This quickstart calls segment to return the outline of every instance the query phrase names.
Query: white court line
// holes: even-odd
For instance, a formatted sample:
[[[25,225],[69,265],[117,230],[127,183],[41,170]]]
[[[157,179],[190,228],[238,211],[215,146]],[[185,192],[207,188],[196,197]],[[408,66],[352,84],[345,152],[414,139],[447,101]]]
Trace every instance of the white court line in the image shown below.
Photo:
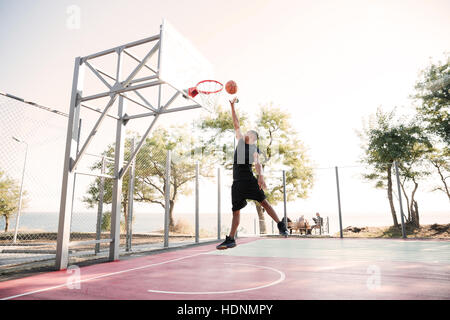
[[[139,267],[124,270],[107,274],[105,274],[98,276],[82,280],[71,282],[71,286],[72,285],[97,279],[111,276],[128,272],[142,269],[165,264],[172,262],[174,262],[201,255],[206,254],[205,252],[183,257],[162,262],[158,263],[151,264]],[[55,286],[37,290],[16,295],[3,298],[0,298],[0,300],[10,300],[16,298],[34,294],[48,291],[68,286],[67,283]]]
[[[231,263],[226,263],[224,264],[237,265],[242,265],[255,267],[269,270],[274,271],[280,275],[280,278],[275,281],[268,284],[256,287],[243,289],[224,291],[217,291],[195,292],[172,291],[152,290],[148,290],[148,292],[157,293],[169,294],[192,295],[199,295],[222,294],[227,294],[244,292],[256,290],[268,287],[273,286],[285,280],[286,276],[283,272],[273,268],[264,266],[253,265],[249,264]]]

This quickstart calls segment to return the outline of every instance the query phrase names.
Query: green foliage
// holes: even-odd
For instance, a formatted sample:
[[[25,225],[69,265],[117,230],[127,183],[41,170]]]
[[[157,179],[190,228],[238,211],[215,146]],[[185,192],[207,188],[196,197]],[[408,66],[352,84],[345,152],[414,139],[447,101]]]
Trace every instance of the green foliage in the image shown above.
[[[103,232],[110,231],[111,229],[111,212],[105,212],[104,214],[103,212],[101,223],[101,231]]]
[[[218,106],[213,114],[210,114],[201,119],[201,121],[198,127],[201,131],[199,135],[199,139],[205,153],[211,156],[212,159],[217,163],[223,166],[227,169],[231,169],[233,163],[234,145],[234,139],[235,135],[232,117],[230,110],[222,107]],[[244,112],[237,110],[242,130],[246,127],[248,127],[248,117]]]
[[[407,177],[419,176],[423,174],[422,170],[417,169],[426,154],[431,151],[432,147],[428,137],[424,133],[422,128],[414,122],[405,123],[404,119],[395,120],[395,110],[385,113],[379,108],[376,113],[375,118],[372,118],[368,126],[360,137],[365,141],[363,146],[364,152],[363,162],[373,171],[363,177],[367,179],[376,181],[376,187],[385,187],[386,171],[391,168],[394,161],[398,161],[403,175]]]
[[[232,116],[230,110],[224,110],[223,106],[219,106],[214,110],[214,115],[210,114],[203,118],[199,128],[204,129],[213,129],[217,130],[217,133],[220,134],[229,131],[234,131],[233,121],[232,120]],[[248,116],[244,112],[240,112],[236,111],[240,121],[241,126],[245,127],[248,120]]]
[[[440,191],[446,194],[450,201],[450,182],[449,184],[450,178],[450,149],[445,149],[441,150],[437,149],[433,149],[433,151],[426,156],[431,165],[436,171],[440,180],[440,185],[435,185],[432,191]]]
[[[111,229],[111,213],[112,212],[108,211],[104,213],[103,212],[101,223],[101,231],[104,232],[109,232]],[[126,225],[125,221],[120,221],[120,226],[121,232],[125,232],[126,230]]]
[[[9,231],[8,230],[9,220],[12,215],[18,210],[18,206],[20,194],[20,187],[19,183],[9,177],[2,171],[0,171],[0,216],[4,218],[6,223],[5,224],[5,232]]]
[[[266,106],[261,107],[256,123],[256,127],[260,137],[259,142],[260,149],[263,154],[263,163],[264,171],[268,172],[282,168],[286,168],[286,184],[287,200],[293,200],[300,198],[306,198],[313,184],[313,172],[309,158],[308,158],[306,149],[299,139],[297,134],[293,129],[290,123],[290,115],[271,104]],[[270,187],[265,191],[269,201],[274,204],[283,199],[283,187],[281,175],[279,173],[277,178],[271,175]]]
[[[203,176],[209,176],[212,167],[206,157],[188,132],[182,128],[158,128],[146,139],[135,160],[135,173],[134,200],[142,202],[159,204],[164,208],[166,203],[164,198],[166,181],[165,172],[167,150],[172,150],[171,172],[170,219],[172,228],[173,224],[172,211],[179,194],[188,194],[192,191],[187,183],[195,178],[195,159],[200,162]],[[99,203],[100,188],[101,178],[97,178],[89,187],[83,201],[91,208]],[[128,200],[129,178],[130,170],[124,175],[122,190],[122,206],[125,217]],[[113,184],[112,179],[104,179],[104,203],[111,203]],[[124,160],[130,159],[132,139],[127,137],[125,143]],[[110,145],[102,154],[108,157],[114,157],[114,145]],[[113,164],[107,162],[105,173],[112,176],[114,171]],[[91,168],[98,171],[103,164],[99,161]],[[140,141],[140,137],[136,135],[136,141]]]
[[[428,132],[438,137],[450,148],[450,119],[449,115],[450,111],[450,58],[447,53],[446,61],[431,65],[421,72],[421,76],[416,85],[416,93],[414,97],[419,100],[420,104],[417,108],[418,115],[425,124]]]
[[[395,118],[395,108],[392,112],[384,113],[379,108],[374,118],[369,124],[361,136],[364,142],[363,147],[365,153],[362,162],[366,164],[370,172],[362,177],[368,180],[375,181],[375,187],[384,189],[387,185],[388,198],[395,227],[397,223],[396,213],[393,202],[392,174],[393,162],[397,161],[399,165],[399,170],[401,189],[407,202],[408,220],[419,226],[419,220],[418,205],[415,199],[416,192],[418,188],[418,180],[430,174],[425,165],[426,155],[432,151],[432,144],[422,128],[415,122]],[[412,185],[411,194],[409,198],[407,187],[409,181]]]
[[[265,171],[278,170],[282,167],[287,169],[286,177],[288,200],[293,200],[306,197],[308,191],[313,185],[313,174],[305,147],[298,138],[297,134],[290,125],[290,115],[271,105],[260,107],[254,128],[259,134],[259,146],[263,156],[262,162]],[[203,141],[210,149],[214,160],[228,169],[232,167],[234,148],[234,129],[230,110],[225,110],[219,106],[214,115],[210,115],[203,119],[199,127],[202,131]],[[275,203],[283,199],[281,171],[276,174],[265,178],[269,189],[265,191],[269,201]],[[238,116],[241,128],[244,133],[246,128],[250,128],[248,117],[240,112]]]

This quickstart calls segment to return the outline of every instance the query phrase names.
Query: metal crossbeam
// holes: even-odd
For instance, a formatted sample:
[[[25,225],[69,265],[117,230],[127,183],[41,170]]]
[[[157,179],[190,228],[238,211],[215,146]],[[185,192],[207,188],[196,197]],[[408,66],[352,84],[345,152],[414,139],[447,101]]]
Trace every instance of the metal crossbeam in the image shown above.
[[[194,105],[193,105],[182,107],[173,108],[165,110],[153,112],[146,113],[128,116],[124,116],[124,120],[129,120],[141,118],[145,117],[154,116],[157,114],[164,114],[182,111],[195,109],[202,108],[202,106],[198,104]]]
[[[109,49],[93,54],[83,57],[82,60],[83,62],[86,61],[106,55],[116,52],[119,50],[130,48],[144,44],[150,42],[155,41],[160,39],[160,34],[154,36],[143,39],[137,41],[131,42],[122,46],[120,46]]]
[[[89,176],[100,177],[112,179],[115,179],[116,177],[111,175],[101,174],[97,174],[89,172],[77,171],[75,171],[76,174]]]
[[[146,139],[153,128],[160,115],[161,115],[163,111],[169,107],[176,99],[180,94],[181,93],[177,91],[169,100],[158,112],[142,138],[126,165],[120,170],[119,175],[119,179],[121,179],[124,175],[131,164],[142,147]]]
[[[164,82],[160,80],[155,80],[157,81],[153,81],[138,85],[125,87],[121,85],[117,85],[114,87],[109,91],[104,92],[81,98],[81,102],[83,102],[102,98],[121,93],[125,93],[130,91],[139,90],[150,87],[155,86],[162,84],[164,84]]]

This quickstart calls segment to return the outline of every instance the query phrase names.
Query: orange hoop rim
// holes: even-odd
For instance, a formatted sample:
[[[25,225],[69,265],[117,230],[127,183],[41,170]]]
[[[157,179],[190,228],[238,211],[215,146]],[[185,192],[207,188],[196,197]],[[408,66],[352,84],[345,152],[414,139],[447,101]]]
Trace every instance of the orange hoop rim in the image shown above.
[[[196,88],[198,93],[205,94],[214,94],[219,92],[223,90],[223,86],[224,87],[222,83],[216,80],[204,80],[197,83]],[[218,90],[210,91],[205,90],[201,90],[200,91],[199,86],[205,83],[215,83],[219,85],[220,86]]]

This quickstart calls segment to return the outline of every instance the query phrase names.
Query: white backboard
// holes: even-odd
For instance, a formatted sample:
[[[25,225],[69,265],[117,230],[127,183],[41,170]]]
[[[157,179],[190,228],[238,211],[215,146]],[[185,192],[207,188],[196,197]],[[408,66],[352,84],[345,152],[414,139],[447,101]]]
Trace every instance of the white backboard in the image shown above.
[[[211,63],[182,35],[166,20],[164,19],[162,23],[161,29],[159,67],[159,78],[179,91],[183,91],[191,87],[195,87],[198,82],[207,79],[214,79],[213,67]]]

